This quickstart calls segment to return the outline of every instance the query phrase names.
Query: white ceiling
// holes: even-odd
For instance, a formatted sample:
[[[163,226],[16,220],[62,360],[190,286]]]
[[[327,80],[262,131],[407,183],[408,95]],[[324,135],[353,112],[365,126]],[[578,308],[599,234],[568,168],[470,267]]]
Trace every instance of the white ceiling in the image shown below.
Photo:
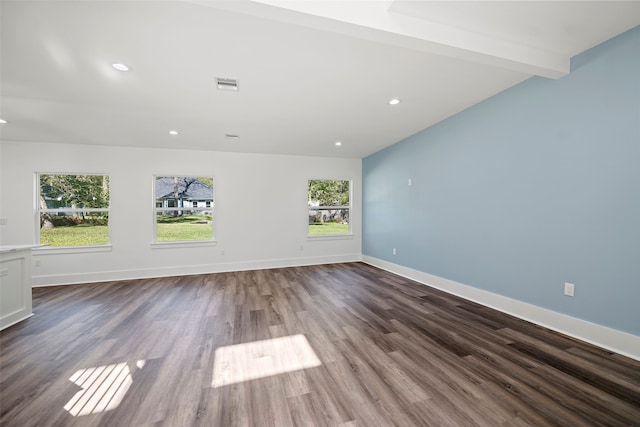
[[[497,2],[365,1],[21,1],[1,1],[1,56],[0,117],[9,123],[0,125],[2,140],[73,143],[362,158],[535,75],[557,79],[568,73],[570,57],[640,24],[640,1]],[[239,78],[239,92],[223,92],[216,88],[215,77]],[[129,64],[133,70],[124,74],[111,68],[113,61]],[[403,100],[398,106],[387,105],[393,96]],[[224,134],[239,134],[239,140],[227,140]],[[181,132],[177,137],[168,134],[172,128]]]

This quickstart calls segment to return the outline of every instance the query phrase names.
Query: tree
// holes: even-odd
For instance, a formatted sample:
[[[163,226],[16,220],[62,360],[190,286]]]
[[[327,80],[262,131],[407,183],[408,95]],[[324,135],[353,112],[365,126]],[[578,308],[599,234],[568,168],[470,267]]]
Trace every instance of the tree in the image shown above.
[[[72,221],[79,222],[78,209],[87,208],[108,208],[110,195],[109,192],[109,177],[105,175],[90,175],[44,174],[40,176],[40,205],[41,209],[48,209],[47,200],[51,200],[55,208],[65,208],[69,207],[72,213]],[[52,219],[48,213],[44,212],[41,219],[41,227],[46,228],[50,228],[54,225]]]
[[[193,177],[182,177],[174,176],[174,198],[176,201],[177,207],[184,208],[184,200],[187,196],[190,187],[194,184],[201,181]],[[174,216],[183,216],[183,211],[176,210],[174,212]]]
[[[42,212],[40,216],[40,221],[41,229],[47,229],[54,228],[53,218],[51,216],[48,212]],[[46,201],[42,192],[41,191],[39,198],[40,209],[42,210],[47,209]]]
[[[213,183],[213,178],[209,177],[197,177],[196,179],[208,187],[213,188],[214,182]]]
[[[318,202],[320,206],[334,206],[349,205],[349,181],[337,180],[309,180],[308,187],[308,198],[310,202]]]
[[[309,180],[308,185],[308,206],[315,206],[326,207],[333,206],[345,206],[349,205],[349,196],[350,182],[343,180]],[[339,210],[331,210],[323,209],[328,214],[327,218],[333,221],[338,214],[344,220],[348,214],[348,210],[344,209]],[[325,216],[322,212],[322,210],[318,210],[316,213],[310,216],[311,221],[325,222]]]

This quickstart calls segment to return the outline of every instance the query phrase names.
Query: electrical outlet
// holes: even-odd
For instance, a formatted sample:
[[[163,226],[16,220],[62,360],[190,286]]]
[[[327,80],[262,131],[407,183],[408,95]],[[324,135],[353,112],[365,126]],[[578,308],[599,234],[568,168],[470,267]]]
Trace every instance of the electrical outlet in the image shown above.
[[[397,254],[397,252],[396,248],[393,248],[392,250],[392,254],[395,255]]]
[[[571,283],[565,283],[564,286],[564,295],[570,296],[573,297],[575,292],[575,285]]]
[[[410,177],[408,180],[408,186],[412,186],[412,180]]]
[[[8,223],[8,219],[6,218],[0,218],[0,225],[7,225]]]

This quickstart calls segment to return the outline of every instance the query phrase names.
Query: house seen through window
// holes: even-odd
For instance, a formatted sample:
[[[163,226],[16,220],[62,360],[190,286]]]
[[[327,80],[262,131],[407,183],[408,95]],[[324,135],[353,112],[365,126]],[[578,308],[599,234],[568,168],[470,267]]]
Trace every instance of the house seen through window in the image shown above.
[[[53,246],[64,247],[104,245],[109,244],[109,217],[110,183],[108,175],[100,175],[48,174],[42,173],[37,175],[39,192],[38,199],[39,243]]]
[[[155,209],[155,242],[204,241],[213,240],[214,179],[209,177],[171,176],[154,176]]]
[[[329,235],[350,234],[351,186],[351,182],[347,180],[308,180],[308,208],[309,222],[308,235]]]

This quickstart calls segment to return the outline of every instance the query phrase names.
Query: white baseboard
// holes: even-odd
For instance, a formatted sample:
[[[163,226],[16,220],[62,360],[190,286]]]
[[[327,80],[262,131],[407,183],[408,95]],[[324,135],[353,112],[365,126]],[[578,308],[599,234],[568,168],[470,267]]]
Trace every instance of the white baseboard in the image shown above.
[[[18,313],[18,315],[13,314],[0,319],[0,331],[23,321],[32,316],[33,316],[33,312],[26,315],[21,315],[23,314]]]
[[[162,267],[98,272],[33,276],[32,281],[34,287],[126,280],[251,270],[361,261],[415,281],[534,323],[547,328],[640,361],[640,337],[526,303],[403,266],[360,254],[345,254],[331,256],[235,262],[228,263]]]
[[[190,275],[266,269],[350,262],[361,261],[361,254],[346,254],[329,256],[265,260],[234,262],[215,264],[208,264],[181,266],[158,267],[137,269],[95,272],[77,273],[53,275],[32,276],[32,287],[67,285],[124,280]]]
[[[640,337],[583,320],[506,297],[413,269],[368,256],[362,255],[362,261],[371,265],[446,292],[497,310],[600,347],[640,361]]]

